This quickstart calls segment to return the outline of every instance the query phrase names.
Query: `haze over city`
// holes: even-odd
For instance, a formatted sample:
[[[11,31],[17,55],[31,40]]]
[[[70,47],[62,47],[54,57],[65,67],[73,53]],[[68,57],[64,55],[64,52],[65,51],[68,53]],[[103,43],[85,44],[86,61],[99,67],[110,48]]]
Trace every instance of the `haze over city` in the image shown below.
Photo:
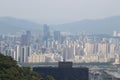
[[[0,0],[0,80],[120,80],[120,0]]]
[[[78,21],[86,19],[99,19],[112,16],[119,16],[120,14],[120,9],[119,11],[120,5],[120,0],[0,0],[0,17],[4,17],[6,16],[18,18],[23,19],[29,20],[35,22],[42,24],[60,24],[72,22]]]

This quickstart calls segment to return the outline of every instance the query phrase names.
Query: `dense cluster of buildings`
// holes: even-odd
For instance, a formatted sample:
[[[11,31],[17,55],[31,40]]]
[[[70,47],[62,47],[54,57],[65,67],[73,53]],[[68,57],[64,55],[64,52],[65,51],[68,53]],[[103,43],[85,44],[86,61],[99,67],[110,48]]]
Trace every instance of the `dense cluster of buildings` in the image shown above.
[[[48,25],[44,25],[42,33],[38,35],[34,34],[29,31],[24,32],[26,33],[11,35],[12,34],[4,35],[0,35],[0,52],[4,54],[5,55],[13,57],[16,61],[23,63],[30,63],[49,62],[53,62],[64,61],[83,62],[108,62],[119,63],[120,61],[120,38],[118,33],[116,32],[113,33],[113,35],[109,35],[103,34],[99,35],[95,34],[87,34],[83,33],[77,34],[71,34],[68,32],[63,32],[57,31],[51,32]]]

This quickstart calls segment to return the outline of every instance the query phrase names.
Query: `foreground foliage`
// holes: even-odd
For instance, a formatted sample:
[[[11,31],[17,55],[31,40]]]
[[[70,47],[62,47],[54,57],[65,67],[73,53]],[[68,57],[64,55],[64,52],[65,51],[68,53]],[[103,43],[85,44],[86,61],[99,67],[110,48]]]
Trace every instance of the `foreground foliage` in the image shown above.
[[[30,68],[22,67],[20,67],[18,66],[16,61],[14,61],[11,57],[7,57],[3,55],[0,53],[0,80],[42,80],[40,75],[35,72],[31,71]]]

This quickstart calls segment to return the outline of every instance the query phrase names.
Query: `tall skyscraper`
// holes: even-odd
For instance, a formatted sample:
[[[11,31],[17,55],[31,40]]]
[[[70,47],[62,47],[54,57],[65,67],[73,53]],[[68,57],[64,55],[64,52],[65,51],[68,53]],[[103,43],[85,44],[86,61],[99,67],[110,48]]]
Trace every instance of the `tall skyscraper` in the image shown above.
[[[46,41],[50,38],[50,34],[49,27],[48,25],[44,24],[43,29],[43,40]]]
[[[60,43],[61,39],[60,31],[54,31],[54,40],[59,41]]]
[[[22,46],[26,46],[30,45],[32,40],[31,41],[32,37],[31,32],[30,31],[26,31],[26,34],[23,34],[21,37],[21,44]]]

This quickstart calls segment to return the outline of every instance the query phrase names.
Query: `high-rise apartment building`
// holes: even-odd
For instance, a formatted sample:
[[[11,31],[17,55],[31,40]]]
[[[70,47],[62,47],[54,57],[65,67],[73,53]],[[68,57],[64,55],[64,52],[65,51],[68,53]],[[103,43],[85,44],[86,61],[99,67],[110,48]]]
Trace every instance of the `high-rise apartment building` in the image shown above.
[[[8,48],[5,49],[4,55],[7,56],[11,56],[15,61],[15,55],[16,55],[14,50],[13,49],[8,47]]]
[[[42,54],[38,54],[34,53],[36,54],[31,54],[28,58],[28,62],[31,63],[36,63],[45,62],[45,56]]]
[[[22,62],[28,62],[28,56],[30,56],[31,52],[31,47],[29,46],[24,46],[20,48],[22,49],[21,50],[20,53],[21,51],[20,56],[20,62],[24,63]]]
[[[15,60],[19,62],[20,60],[20,46],[18,45],[16,45],[14,51],[15,49]]]
[[[89,42],[88,42],[86,44],[85,42],[85,47],[84,51],[85,49],[85,54],[87,55],[95,53],[94,52],[94,44]]]
[[[61,39],[61,36],[60,31],[54,31],[54,40],[59,41],[60,43]]]

